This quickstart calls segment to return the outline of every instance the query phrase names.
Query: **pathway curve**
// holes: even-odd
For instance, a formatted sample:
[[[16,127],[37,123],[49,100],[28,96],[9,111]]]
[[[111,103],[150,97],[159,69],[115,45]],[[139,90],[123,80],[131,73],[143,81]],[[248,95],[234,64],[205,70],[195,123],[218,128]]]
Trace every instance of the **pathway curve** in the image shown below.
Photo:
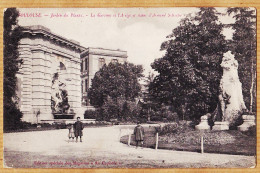
[[[68,142],[68,129],[45,131],[24,132],[14,133],[8,133],[4,134],[4,143],[5,153],[12,152],[24,152],[38,154],[40,160],[40,156],[59,156],[60,158],[65,157],[81,156],[89,160],[100,158],[111,160],[119,160],[123,162],[126,161],[130,163],[137,162],[142,162],[158,164],[162,163],[170,165],[183,164],[196,164],[203,165],[202,162],[206,165],[220,166],[226,165],[231,162],[236,162],[236,166],[240,167],[244,165],[237,165],[240,161],[244,163],[250,163],[247,165],[253,166],[255,162],[255,158],[251,156],[228,155],[224,154],[212,154],[206,153],[202,154],[193,152],[173,151],[167,150],[156,150],[148,148],[141,149],[141,148],[130,147],[119,142],[120,137],[133,131],[134,126],[128,126],[121,125],[117,126],[94,128],[85,128],[83,132],[83,143]],[[11,157],[9,153],[6,157]]]

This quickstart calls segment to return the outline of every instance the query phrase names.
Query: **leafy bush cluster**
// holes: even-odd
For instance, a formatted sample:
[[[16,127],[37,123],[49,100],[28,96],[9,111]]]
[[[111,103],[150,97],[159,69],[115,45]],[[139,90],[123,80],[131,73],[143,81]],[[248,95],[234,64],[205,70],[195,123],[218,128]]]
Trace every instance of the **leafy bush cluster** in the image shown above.
[[[171,106],[165,106],[164,104],[162,105],[161,106],[151,110],[150,113],[151,118],[149,119],[152,121],[158,121],[175,122],[179,122],[179,115],[175,112],[174,111]]]
[[[86,110],[84,114],[84,119],[96,119],[98,116],[98,111],[94,110]]]
[[[141,108],[139,104],[134,101],[125,100],[125,99],[120,97],[115,101],[110,97],[108,97],[104,104],[104,105],[101,106],[99,110],[99,116],[101,116],[101,120],[105,120],[108,121],[111,119],[117,119],[120,121],[137,121],[135,120],[139,118],[139,116]]]
[[[194,131],[194,128],[192,127],[192,123],[185,121],[179,121],[177,124],[176,122],[174,123],[166,124],[166,125],[162,127],[160,131],[160,135],[171,134],[176,134],[185,133],[190,131]]]
[[[178,124],[176,123],[171,123],[173,124],[168,124],[162,127],[160,131],[160,135],[162,135],[176,132],[177,128],[178,128]]]
[[[248,131],[242,132],[248,136],[255,136],[256,138],[256,135],[257,131],[256,126],[252,126],[248,128],[250,129],[246,130]]]

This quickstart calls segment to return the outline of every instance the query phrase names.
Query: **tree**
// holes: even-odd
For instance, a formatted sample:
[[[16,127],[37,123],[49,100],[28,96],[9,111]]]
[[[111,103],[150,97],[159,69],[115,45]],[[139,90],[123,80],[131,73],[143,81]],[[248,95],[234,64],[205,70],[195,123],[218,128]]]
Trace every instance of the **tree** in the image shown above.
[[[136,104],[136,98],[140,95],[141,87],[139,80],[143,75],[142,74],[143,70],[142,66],[138,66],[131,63],[124,62],[124,64],[116,63],[111,63],[102,67],[95,75],[92,81],[92,85],[88,92],[89,99],[91,104],[97,108],[102,109],[103,119],[117,118],[121,120],[123,119],[127,119],[124,114],[126,110],[131,112],[134,110],[128,110],[134,102]]]
[[[4,11],[4,34],[3,32],[4,42],[4,129],[14,129],[18,127],[22,114],[18,108],[17,105],[17,99],[16,92],[17,80],[16,75],[19,69],[19,64],[23,63],[22,62],[19,58],[18,48],[18,44],[21,37],[21,29],[18,25],[17,23],[17,19],[19,15],[19,12],[14,8],[9,8]]]
[[[217,11],[213,8],[200,8],[200,11],[194,16],[196,17],[189,16],[183,19],[177,28],[173,29],[172,34],[168,35],[169,40],[161,44],[161,50],[166,49],[166,53],[164,57],[158,59],[152,64],[152,68],[159,73],[152,82],[149,88],[150,93],[160,102],[168,105],[172,105],[175,110],[180,116],[191,119],[199,119],[202,115],[215,109],[218,101],[218,88],[222,72],[220,65],[225,49],[226,42],[222,33],[221,34],[223,26],[218,20]]]
[[[155,109],[157,104],[155,103],[156,101],[157,100],[153,98],[149,91],[149,86],[152,82],[154,79],[155,75],[153,73],[149,72],[148,76],[144,78],[144,82],[145,82],[144,86],[144,90],[142,92],[142,115],[143,113],[146,117],[148,122],[149,120],[150,122],[151,118],[152,108]]]
[[[229,8],[227,11],[228,14],[233,16],[236,20],[232,27],[235,31],[233,35],[233,38],[230,44],[230,47],[233,48],[233,52],[235,53],[235,57],[238,61],[239,65],[238,71],[240,80],[242,84],[243,94],[246,106],[251,111],[249,112],[256,111],[256,13],[255,9],[249,8]]]

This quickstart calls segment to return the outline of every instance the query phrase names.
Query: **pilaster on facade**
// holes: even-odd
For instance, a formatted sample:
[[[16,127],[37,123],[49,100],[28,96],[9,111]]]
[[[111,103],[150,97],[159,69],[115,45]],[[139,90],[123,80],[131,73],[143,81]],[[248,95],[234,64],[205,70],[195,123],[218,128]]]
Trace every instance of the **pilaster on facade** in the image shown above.
[[[19,71],[18,81],[20,81],[21,89],[20,94],[21,96],[19,106],[20,104],[20,109],[23,113],[29,115],[27,116],[22,118],[23,121],[28,121],[31,119],[32,109],[32,53],[30,50],[30,49],[29,45],[25,45],[23,46],[19,46],[18,52],[19,50],[19,56],[23,61],[23,62]]]

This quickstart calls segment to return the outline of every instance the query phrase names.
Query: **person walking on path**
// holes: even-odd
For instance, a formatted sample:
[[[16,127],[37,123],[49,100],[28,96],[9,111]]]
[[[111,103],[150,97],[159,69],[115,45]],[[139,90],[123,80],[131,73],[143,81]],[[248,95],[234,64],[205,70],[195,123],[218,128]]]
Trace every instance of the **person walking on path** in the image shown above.
[[[80,137],[80,142],[82,142],[83,131],[82,133],[82,131],[84,127],[83,128],[83,124],[80,120],[80,117],[77,117],[77,120],[74,125],[75,131],[76,142],[78,142],[78,137]]]
[[[134,128],[134,132],[136,144],[136,147],[137,149],[140,142],[141,146],[142,147],[143,147],[144,133],[144,129],[141,125],[140,122],[138,122],[136,127]]]

